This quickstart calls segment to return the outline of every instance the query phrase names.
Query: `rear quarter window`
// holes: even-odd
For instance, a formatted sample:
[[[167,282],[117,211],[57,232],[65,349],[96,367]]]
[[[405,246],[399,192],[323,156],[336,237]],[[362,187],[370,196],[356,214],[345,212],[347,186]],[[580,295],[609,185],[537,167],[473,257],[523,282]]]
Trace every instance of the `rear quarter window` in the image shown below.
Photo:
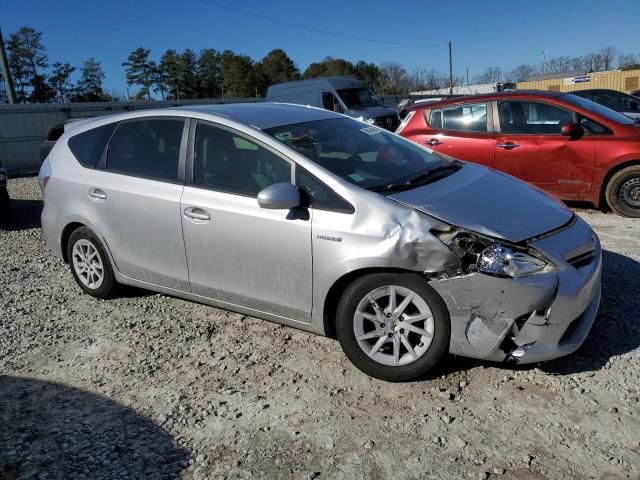
[[[70,137],[68,141],[68,145],[74,156],[80,164],[86,167],[94,168],[97,164],[105,146],[112,133],[115,128],[116,124],[112,123],[89,130]]]

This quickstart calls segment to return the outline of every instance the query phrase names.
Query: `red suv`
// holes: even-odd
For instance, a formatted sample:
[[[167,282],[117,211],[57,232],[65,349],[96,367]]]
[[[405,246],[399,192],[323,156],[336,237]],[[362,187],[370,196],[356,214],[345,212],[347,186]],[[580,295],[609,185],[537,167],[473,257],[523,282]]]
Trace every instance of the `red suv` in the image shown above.
[[[537,91],[533,92],[509,92],[457,98],[421,106],[411,111],[397,131],[400,135],[449,156],[491,167],[531,183],[564,200],[588,201],[597,207],[605,204],[622,216],[640,217],[640,126],[631,119],[594,102],[570,94]]]

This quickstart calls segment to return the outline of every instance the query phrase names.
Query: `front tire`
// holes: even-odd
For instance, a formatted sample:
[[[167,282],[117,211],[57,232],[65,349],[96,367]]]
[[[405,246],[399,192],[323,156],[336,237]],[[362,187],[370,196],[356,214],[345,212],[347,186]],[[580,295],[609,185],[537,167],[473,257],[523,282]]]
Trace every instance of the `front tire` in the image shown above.
[[[396,382],[412,380],[424,375],[437,363],[448,349],[450,334],[450,322],[448,310],[442,299],[421,275],[409,273],[378,273],[364,276],[354,281],[345,291],[337,308],[336,329],[337,337],[345,354],[355,366],[368,375],[382,380]]]
[[[109,259],[97,236],[88,227],[80,227],[71,234],[67,247],[67,256],[73,277],[85,293],[98,298],[110,298],[116,292],[117,284]]]
[[[605,193],[605,197],[608,205],[616,214],[623,216],[636,218],[640,217],[640,166],[630,166],[615,173],[608,182]]]
[[[9,221],[11,210],[11,201],[8,192],[5,188],[0,188],[0,223],[6,223]]]

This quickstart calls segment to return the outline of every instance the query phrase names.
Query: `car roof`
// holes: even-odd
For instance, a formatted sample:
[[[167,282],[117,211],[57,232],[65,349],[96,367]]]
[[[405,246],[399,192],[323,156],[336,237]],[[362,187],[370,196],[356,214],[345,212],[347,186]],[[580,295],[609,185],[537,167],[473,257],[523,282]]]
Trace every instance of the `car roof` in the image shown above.
[[[215,117],[227,119],[246,126],[262,130],[285,125],[321,120],[345,118],[346,116],[315,107],[283,103],[261,102],[256,103],[204,104],[165,108],[147,108],[132,111],[82,119],[69,124],[67,129],[76,131],[81,127],[88,126],[92,128],[109,122],[125,121],[154,116],[169,116],[174,115],[183,117],[192,114],[196,117],[202,119],[208,115]]]
[[[262,130],[283,125],[343,117],[337,113],[314,107],[283,103],[263,102],[256,103],[218,104],[175,107],[180,110],[223,116],[239,123],[255,127]]]
[[[517,90],[519,91],[497,92],[487,94],[469,95],[458,96],[444,100],[432,102],[427,102],[420,104],[414,105],[414,109],[431,109],[437,106],[463,103],[488,101],[506,99],[531,98],[557,98],[567,94],[567,92],[563,92],[536,90]]]

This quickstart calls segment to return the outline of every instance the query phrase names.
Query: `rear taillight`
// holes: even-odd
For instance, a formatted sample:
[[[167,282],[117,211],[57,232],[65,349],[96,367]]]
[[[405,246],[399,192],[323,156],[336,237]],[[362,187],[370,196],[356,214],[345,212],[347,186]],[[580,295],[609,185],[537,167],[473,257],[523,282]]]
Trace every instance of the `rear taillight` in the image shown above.
[[[38,181],[41,191],[43,198],[44,196],[46,187],[51,177],[52,172],[50,163],[48,159],[45,159],[40,169],[38,177]]]

